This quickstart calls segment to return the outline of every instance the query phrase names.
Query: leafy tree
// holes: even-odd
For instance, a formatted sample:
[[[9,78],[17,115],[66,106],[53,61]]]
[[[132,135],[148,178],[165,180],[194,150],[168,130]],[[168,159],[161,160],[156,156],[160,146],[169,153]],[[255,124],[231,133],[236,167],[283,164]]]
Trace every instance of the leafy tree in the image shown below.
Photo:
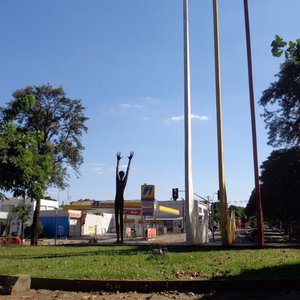
[[[51,157],[49,154],[40,154],[38,151],[38,145],[41,140],[43,140],[43,134],[39,133],[35,135],[18,131],[14,124],[9,123],[7,124],[0,124],[0,186],[3,191],[12,191],[14,196],[30,197],[32,199],[41,199],[49,182],[50,175],[52,170]]]
[[[24,225],[30,218],[31,207],[27,205],[25,203],[21,203],[11,211],[11,212],[17,216],[17,220],[20,222],[21,226],[21,244],[23,244],[24,234]]]
[[[55,88],[48,84],[40,86],[29,86],[23,89],[18,90],[13,93],[13,99],[7,105],[7,107],[1,109],[1,122],[5,124],[12,122],[15,124],[17,131],[26,135],[41,136],[42,138],[37,140],[36,148],[39,155],[43,156],[49,155],[52,169],[48,181],[47,186],[51,185],[63,188],[67,186],[68,173],[66,168],[69,166],[73,168],[78,176],[79,174],[79,167],[83,161],[82,152],[84,148],[81,142],[82,134],[87,131],[86,122],[87,118],[84,114],[84,108],[81,103],[81,101],[68,98],[62,87]],[[31,244],[37,244],[37,229],[40,206],[40,199],[44,196],[45,186],[41,186],[43,193],[39,194],[38,197],[33,197],[36,201],[36,207],[33,218],[32,231],[33,229]],[[29,95],[33,96],[35,100],[33,104],[30,100]]]
[[[296,42],[289,42],[288,44],[276,35],[274,40],[271,45],[273,55],[277,57],[285,53],[285,61],[281,64],[279,73],[276,76],[278,81],[271,83],[270,87],[264,91],[259,103],[264,107],[264,111],[263,115],[268,131],[269,141],[268,139],[268,144],[276,147],[285,146],[287,147],[300,146],[300,42],[299,38]]]
[[[7,191],[12,191],[15,196],[26,196],[33,198],[42,196],[45,188],[46,188],[52,168],[49,154],[42,155],[38,153],[37,147],[40,140],[43,139],[42,134],[32,135],[19,132],[14,124],[9,123],[7,124],[0,124],[0,185],[2,190]]]
[[[261,166],[261,183],[262,203],[264,214],[267,220],[272,221],[281,221],[284,225],[287,232],[290,228],[291,221],[300,219],[300,152],[299,146],[289,149],[284,149],[273,151],[266,161],[263,162]],[[255,213],[255,196],[253,191],[246,209],[247,214]]]
[[[261,172],[262,190],[266,212],[270,219],[275,219],[276,217],[284,223],[286,228],[290,228],[291,221],[299,219],[300,215],[300,201],[299,203],[300,195],[300,147],[295,147],[290,149],[285,149],[273,151],[267,160],[261,166],[262,174]]]

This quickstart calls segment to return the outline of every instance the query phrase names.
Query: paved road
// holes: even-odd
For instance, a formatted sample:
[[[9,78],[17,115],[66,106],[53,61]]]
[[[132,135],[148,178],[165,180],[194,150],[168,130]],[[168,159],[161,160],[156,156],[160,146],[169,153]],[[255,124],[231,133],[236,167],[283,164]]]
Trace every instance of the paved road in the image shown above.
[[[130,245],[140,245],[147,244],[145,245],[153,244],[176,245],[184,245],[186,240],[186,234],[166,234],[164,235],[160,235],[153,239],[146,240],[139,237],[135,238],[125,239],[125,244]],[[276,243],[279,245],[287,245],[288,243],[283,239],[283,235],[278,232],[266,232],[265,237],[266,244],[275,245]],[[74,239],[70,238],[66,239],[57,239],[56,244],[67,244],[88,243],[90,238],[88,237],[80,237],[82,238]],[[97,237],[97,244],[113,244],[116,239],[116,234],[106,234]],[[237,238],[237,245],[257,245],[257,243],[249,240],[243,231],[238,231]],[[220,232],[215,232],[215,237],[214,242],[210,239],[209,245],[221,245],[221,239]],[[40,239],[39,242],[40,245],[55,245],[55,239]],[[29,241],[26,242],[29,244]]]

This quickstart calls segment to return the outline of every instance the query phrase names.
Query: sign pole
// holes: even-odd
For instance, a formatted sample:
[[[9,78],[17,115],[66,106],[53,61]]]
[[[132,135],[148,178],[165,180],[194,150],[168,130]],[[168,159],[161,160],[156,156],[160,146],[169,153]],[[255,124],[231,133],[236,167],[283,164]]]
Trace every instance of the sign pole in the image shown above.
[[[152,216],[153,218],[155,209],[154,207],[155,195],[155,186],[153,185],[149,185],[145,184],[141,186],[141,212],[143,219],[143,235],[146,239],[147,238],[145,229],[146,225],[146,216]]]

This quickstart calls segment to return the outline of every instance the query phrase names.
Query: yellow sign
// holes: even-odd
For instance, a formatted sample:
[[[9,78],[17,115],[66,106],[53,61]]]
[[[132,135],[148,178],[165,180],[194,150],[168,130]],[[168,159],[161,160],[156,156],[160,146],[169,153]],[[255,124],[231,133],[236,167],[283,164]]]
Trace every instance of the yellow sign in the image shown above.
[[[150,200],[154,200],[155,198],[155,186],[153,185],[142,185],[141,188],[141,198],[142,202],[144,200],[148,201]]]
[[[164,206],[160,205],[159,208],[160,211],[162,211],[177,215],[181,214],[180,213],[180,211],[176,209],[171,208]]]

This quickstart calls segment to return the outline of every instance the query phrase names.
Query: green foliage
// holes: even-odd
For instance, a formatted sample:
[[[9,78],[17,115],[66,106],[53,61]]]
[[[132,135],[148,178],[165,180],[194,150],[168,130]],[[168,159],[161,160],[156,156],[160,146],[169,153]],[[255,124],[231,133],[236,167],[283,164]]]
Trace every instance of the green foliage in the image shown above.
[[[273,151],[270,155],[267,160],[262,163],[261,168],[261,188],[263,212],[266,219],[272,221],[276,221],[289,222],[293,220],[298,220],[300,216],[300,149],[296,147],[289,149],[284,149]],[[254,191],[253,191],[249,200],[249,202],[246,208],[246,213],[250,216],[255,214],[256,208]]]
[[[39,142],[44,136],[40,133],[35,135],[18,131],[16,126],[12,123],[2,123],[0,126],[0,186],[3,191],[13,191],[16,196],[26,196],[34,198],[42,198],[45,189],[48,183],[50,174],[52,169],[51,162],[51,157],[47,154],[40,154],[37,147]]]
[[[267,214],[271,218],[277,218],[281,220],[297,220],[300,216],[300,202],[298,201],[300,198],[300,148],[293,148],[291,149],[284,149],[273,151],[266,161],[262,163],[261,170],[262,193],[264,199],[263,203],[264,207],[263,207]]]
[[[244,221],[246,219],[245,208],[243,207],[232,205],[229,206],[229,211],[234,211],[235,213],[235,219],[237,220],[239,219]]]
[[[290,60],[294,62],[296,64],[300,64],[300,39],[295,40],[297,42],[289,41],[289,43],[285,42],[280,36],[276,35],[275,36],[275,37],[271,44],[272,49],[271,51],[274,57],[280,57],[284,52],[286,60]]]
[[[274,56],[281,56],[284,51],[286,59],[283,64],[281,64],[279,73],[276,75],[277,81],[273,82],[268,89],[264,90],[261,98],[259,102],[264,108],[263,116],[268,130],[268,144],[277,147],[284,146],[289,147],[300,146],[300,40],[296,40],[296,42],[289,42],[288,47],[289,48],[283,49],[287,44],[279,36],[275,36],[275,39],[272,43],[272,52]]]
[[[11,211],[11,212],[17,216],[18,223],[19,221],[21,225],[21,240],[23,244],[24,232],[24,225],[30,218],[31,206],[29,206],[24,203],[21,203]]]
[[[42,134],[43,138],[39,140],[38,145],[39,154],[49,154],[51,157],[51,161],[53,168],[51,174],[50,183],[61,188],[66,187],[66,179],[68,178],[67,167],[70,166],[78,173],[79,167],[83,161],[82,152],[84,148],[80,140],[83,133],[87,131],[85,124],[87,118],[84,114],[84,108],[79,100],[68,99],[62,87],[55,88],[48,84],[40,86],[29,86],[23,89],[18,90],[13,93],[13,98],[7,105],[7,107],[1,109],[1,119],[5,122],[14,122],[18,130],[28,134]]]
[[[27,222],[30,218],[31,207],[27,205],[24,203],[20,203],[17,207],[13,208],[12,213],[16,215],[17,216],[17,220],[23,224]]]
[[[288,44],[280,37],[281,36],[275,35],[275,37],[271,44],[272,48],[272,52],[273,56],[278,57],[279,57],[283,54],[283,50],[280,50]]]

